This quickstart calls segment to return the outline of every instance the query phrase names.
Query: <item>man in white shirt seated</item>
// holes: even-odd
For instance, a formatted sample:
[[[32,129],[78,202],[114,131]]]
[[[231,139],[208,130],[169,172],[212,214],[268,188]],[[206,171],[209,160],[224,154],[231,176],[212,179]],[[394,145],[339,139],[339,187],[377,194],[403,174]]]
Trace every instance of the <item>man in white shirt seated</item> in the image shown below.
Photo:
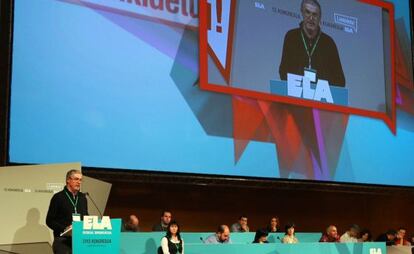
[[[209,244],[229,244],[231,243],[230,236],[230,231],[228,226],[226,225],[220,225],[218,228],[216,233],[211,235],[204,240],[204,243]]]
[[[356,243],[358,242],[358,238],[357,238],[360,231],[360,227],[358,225],[354,224],[352,225],[351,225],[349,229],[340,237],[340,242],[343,243]]]
[[[231,232],[249,232],[249,228],[247,224],[248,220],[247,216],[243,215],[242,214],[239,218],[239,220],[231,226]]]

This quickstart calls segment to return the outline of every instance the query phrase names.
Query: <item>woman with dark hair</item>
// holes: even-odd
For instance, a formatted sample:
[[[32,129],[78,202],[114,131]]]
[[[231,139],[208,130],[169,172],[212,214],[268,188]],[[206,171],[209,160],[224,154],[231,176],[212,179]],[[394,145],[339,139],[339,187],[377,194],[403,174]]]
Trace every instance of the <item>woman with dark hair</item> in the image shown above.
[[[285,227],[285,235],[282,239],[282,243],[294,244],[299,242],[295,235],[295,225],[292,223],[288,223]]]
[[[372,236],[371,232],[367,229],[363,229],[360,233],[360,239],[359,237],[358,242],[371,242],[372,240]]]
[[[265,243],[269,243],[267,239],[268,233],[269,232],[265,229],[258,229],[256,232],[255,237],[253,243],[257,243],[261,244]]]
[[[161,239],[161,245],[159,249],[158,250],[158,254],[184,254],[184,242],[180,235],[180,231],[178,223],[174,221],[171,221],[168,226],[167,229],[166,235]]]
[[[278,232],[279,230],[280,225],[279,220],[280,219],[276,216],[275,216],[273,217],[272,217],[270,221],[268,226],[267,227],[267,231],[270,233]]]

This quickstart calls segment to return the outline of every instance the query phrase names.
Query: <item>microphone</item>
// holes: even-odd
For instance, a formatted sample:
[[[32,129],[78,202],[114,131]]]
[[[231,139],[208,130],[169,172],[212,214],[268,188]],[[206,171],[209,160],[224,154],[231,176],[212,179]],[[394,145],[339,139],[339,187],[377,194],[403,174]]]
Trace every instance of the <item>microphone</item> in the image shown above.
[[[85,192],[85,194],[88,198],[89,196],[89,198],[92,202],[94,206],[97,210],[101,218],[103,217],[103,215],[98,207],[90,195],[89,192]]]

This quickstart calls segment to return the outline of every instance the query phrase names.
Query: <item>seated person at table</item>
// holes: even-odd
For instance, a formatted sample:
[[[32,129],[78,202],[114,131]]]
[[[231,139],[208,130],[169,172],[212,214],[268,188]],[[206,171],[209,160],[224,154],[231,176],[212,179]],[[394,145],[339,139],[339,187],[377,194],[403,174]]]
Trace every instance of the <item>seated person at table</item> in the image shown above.
[[[389,246],[395,245],[395,240],[397,232],[394,230],[390,229],[385,233],[380,235],[376,240],[376,242],[386,242],[386,245]]]
[[[367,229],[363,229],[360,233],[360,239],[359,237],[358,242],[371,242],[372,240],[372,236],[371,232]]]
[[[220,225],[217,230],[216,233],[211,235],[204,240],[204,243],[209,244],[227,244],[231,243],[230,236],[230,231],[228,226],[226,225]]]
[[[405,238],[406,233],[406,229],[401,227],[397,232],[395,241],[395,245],[410,246],[411,246],[411,243],[406,239]]]
[[[294,244],[299,242],[295,235],[295,225],[292,223],[288,223],[285,227],[285,235],[282,239],[281,242],[283,243]]]
[[[171,221],[169,225],[167,226],[167,230],[166,234],[161,240],[161,245],[158,249],[158,254],[184,254],[184,242],[180,235],[180,231],[178,223],[174,221]]]
[[[268,233],[269,232],[265,229],[260,229],[256,231],[255,237],[253,242],[251,243],[257,243],[261,244],[265,243],[269,243],[267,239]]]
[[[231,227],[231,232],[249,232],[249,228],[247,224],[248,219],[247,216],[243,215],[241,217],[240,215],[238,222],[234,223]]]
[[[166,210],[164,210],[161,215],[161,218],[160,223],[153,225],[152,230],[153,231],[166,231],[169,224],[172,218],[172,215],[170,211]]]
[[[123,225],[122,231],[125,232],[140,232],[139,224],[139,220],[137,216],[135,215],[130,215],[128,219]]]
[[[319,241],[320,242],[340,242],[339,237],[338,235],[336,226],[332,225],[331,225],[327,227],[326,231],[327,232],[323,234]]]
[[[354,224],[349,227],[349,228],[340,238],[340,242],[343,243],[357,243],[358,241],[357,236],[358,236],[360,231],[360,227],[358,225]]]
[[[280,222],[279,224],[279,219],[276,215],[275,217],[272,217],[270,221],[268,226],[267,227],[267,231],[270,233],[278,232],[279,230]]]

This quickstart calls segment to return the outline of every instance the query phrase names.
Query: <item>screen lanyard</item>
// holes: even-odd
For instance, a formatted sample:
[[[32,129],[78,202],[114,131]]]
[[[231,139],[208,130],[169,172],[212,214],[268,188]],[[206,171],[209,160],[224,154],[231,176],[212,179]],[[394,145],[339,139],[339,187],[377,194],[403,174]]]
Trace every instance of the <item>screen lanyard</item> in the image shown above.
[[[309,48],[308,50],[307,43],[306,44],[305,40],[302,30],[301,32],[302,40],[307,54],[308,56],[309,69],[313,68],[311,66],[311,59],[314,52],[319,41],[321,33],[319,33],[318,37],[315,44],[314,45],[310,53],[309,52]]]
[[[72,199],[72,197],[71,199],[69,195],[65,190],[65,193],[70,201],[74,208],[75,214],[77,214],[77,210],[78,196],[76,196],[75,201],[74,203]]]

